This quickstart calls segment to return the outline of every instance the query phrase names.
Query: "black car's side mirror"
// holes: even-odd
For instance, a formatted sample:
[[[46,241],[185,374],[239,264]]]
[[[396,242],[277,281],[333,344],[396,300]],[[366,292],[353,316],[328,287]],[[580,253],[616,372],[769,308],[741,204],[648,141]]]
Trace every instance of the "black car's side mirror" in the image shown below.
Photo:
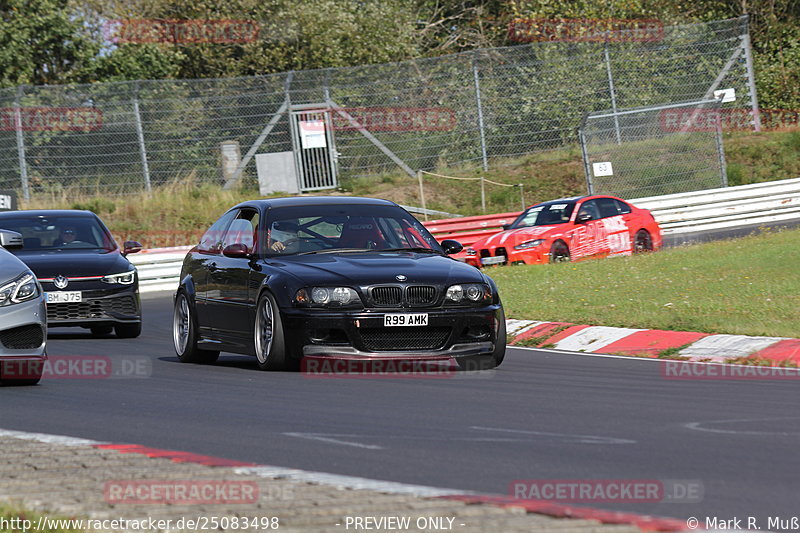
[[[8,230],[0,230],[0,246],[7,249],[19,249],[23,248],[24,241],[22,236],[20,233]]]
[[[122,255],[125,256],[129,254],[136,253],[140,252],[142,250],[142,246],[139,242],[135,241],[124,241],[123,246]]]
[[[449,239],[441,241],[441,245],[444,251],[448,255],[457,254],[463,250],[463,245],[459,242],[455,240]]]
[[[579,213],[576,219],[577,224],[578,223],[585,223],[591,220],[592,220],[592,218],[591,214],[587,213]]]
[[[227,257],[234,258],[246,258],[250,257],[250,254],[248,246],[242,243],[234,243],[227,246],[223,249],[222,254]]]

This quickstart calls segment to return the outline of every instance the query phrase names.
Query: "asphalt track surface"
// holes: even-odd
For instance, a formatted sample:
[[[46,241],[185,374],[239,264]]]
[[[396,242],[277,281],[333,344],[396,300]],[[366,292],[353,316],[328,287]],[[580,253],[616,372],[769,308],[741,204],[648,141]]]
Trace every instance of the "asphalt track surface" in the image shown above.
[[[446,374],[435,377],[312,378],[298,373],[259,372],[252,358],[224,354],[214,366],[179,364],[171,346],[172,296],[162,293],[144,296],[144,333],[139,339],[93,338],[81,330],[51,329],[49,355],[106,355],[116,363],[137,358],[153,363],[146,377],[109,379],[47,379],[38,386],[2,388],[2,428],[64,435],[186,451],[260,463],[392,481],[508,495],[510,482],[521,479],[688,480],[702,484],[704,494],[700,503],[596,502],[590,506],[678,518],[716,516],[721,518],[756,517],[790,517],[798,513],[797,455],[800,424],[797,381],[665,380],[660,363],[648,360],[600,357],[511,348],[501,368],[477,375]]]

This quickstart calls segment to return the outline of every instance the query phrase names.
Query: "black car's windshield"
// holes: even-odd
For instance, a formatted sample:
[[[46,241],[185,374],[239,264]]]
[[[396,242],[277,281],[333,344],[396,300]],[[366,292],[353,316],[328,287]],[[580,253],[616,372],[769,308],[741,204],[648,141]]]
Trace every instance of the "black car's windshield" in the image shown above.
[[[267,228],[266,243],[267,255],[307,254],[312,253],[356,253],[360,251],[425,252],[443,253],[441,247],[419,221],[398,206],[352,205],[323,206],[315,205],[277,208],[270,210]]]
[[[509,228],[520,228],[533,226],[554,225],[568,222],[575,206],[575,202],[556,202],[552,203],[535,205],[521,214],[512,224]]]
[[[73,250],[113,251],[117,246],[105,227],[93,216],[24,216],[20,214],[13,217],[0,217],[0,228],[19,232],[23,237],[24,245],[22,251]]]

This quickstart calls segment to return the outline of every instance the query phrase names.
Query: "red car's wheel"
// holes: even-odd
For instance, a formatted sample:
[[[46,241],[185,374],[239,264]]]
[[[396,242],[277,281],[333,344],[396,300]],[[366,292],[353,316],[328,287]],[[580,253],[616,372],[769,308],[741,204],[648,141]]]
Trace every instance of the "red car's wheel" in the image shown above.
[[[571,260],[569,248],[565,242],[558,240],[552,246],[549,254],[551,263],[568,262]]]
[[[653,251],[653,245],[652,238],[649,232],[645,230],[639,230],[636,234],[634,240],[634,244],[633,249],[634,253],[639,253]]]

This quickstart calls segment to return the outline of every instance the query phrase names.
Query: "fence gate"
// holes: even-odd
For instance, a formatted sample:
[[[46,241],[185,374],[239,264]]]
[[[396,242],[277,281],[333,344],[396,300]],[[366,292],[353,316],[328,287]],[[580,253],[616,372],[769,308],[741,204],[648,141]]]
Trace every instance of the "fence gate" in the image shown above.
[[[336,188],[338,184],[336,168],[337,159],[330,112],[324,105],[292,106],[291,117],[291,124],[292,140],[297,176],[299,187],[302,192]]]

